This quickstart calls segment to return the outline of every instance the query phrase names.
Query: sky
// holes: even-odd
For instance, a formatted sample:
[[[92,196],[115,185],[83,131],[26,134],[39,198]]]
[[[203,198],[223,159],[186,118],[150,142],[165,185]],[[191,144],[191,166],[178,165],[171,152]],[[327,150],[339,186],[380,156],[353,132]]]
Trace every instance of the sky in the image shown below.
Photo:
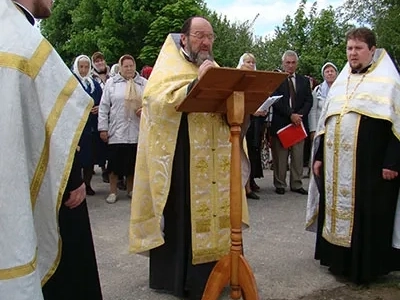
[[[282,25],[284,20],[287,15],[293,16],[299,5],[300,1],[298,0],[219,0],[205,0],[207,7],[222,15],[226,15],[230,21],[238,21],[243,22],[247,20],[251,22],[256,18],[253,26],[255,35],[262,36],[273,34],[275,27]],[[317,0],[319,10],[327,7],[330,5],[335,8],[343,4],[345,0]],[[310,7],[314,1],[308,1],[307,7]],[[259,12],[258,18],[256,17]]]

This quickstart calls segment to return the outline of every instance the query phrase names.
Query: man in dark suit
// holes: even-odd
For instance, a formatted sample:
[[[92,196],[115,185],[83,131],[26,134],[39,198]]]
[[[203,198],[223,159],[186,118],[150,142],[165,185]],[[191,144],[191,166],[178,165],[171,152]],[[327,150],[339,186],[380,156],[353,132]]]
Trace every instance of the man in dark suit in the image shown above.
[[[283,95],[282,99],[273,105],[273,114],[271,126],[271,133],[272,137],[271,142],[274,167],[274,185],[278,194],[284,194],[286,185],[286,175],[288,164],[289,152],[291,157],[290,168],[290,190],[304,195],[308,193],[302,186],[303,158],[304,140],[287,149],[283,147],[277,135],[278,130],[292,123],[297,126],[300,126],[302,122],[307,129],[308,125],[308,115],[311,108],[313,100],[311,92],[309,80],[305,77],[295,73],[298,62],[298,58],[297,53],[291,50],[287,50],[282,57],[282,62],[283,70],[289,74],[288,78],[279,87],[274,94],[279,95]]]

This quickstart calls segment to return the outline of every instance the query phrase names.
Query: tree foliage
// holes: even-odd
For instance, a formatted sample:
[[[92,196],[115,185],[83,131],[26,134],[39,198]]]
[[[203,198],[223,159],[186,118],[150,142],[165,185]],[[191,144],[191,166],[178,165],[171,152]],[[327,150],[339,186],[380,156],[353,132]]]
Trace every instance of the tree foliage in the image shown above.
[[[303,0],[293,16],[288,15],[282,25],[276,27],[274,36],[268,36],[263,39],[261,37],[256,46],[255,52],[259,60],[258,65],[270,70],[281,66],[281,59],[284,52],[289,49],[296,51],[299,57],[299,63],[298,72],[309,75],[321,79],[320,69],[325,62],[330,61],[336,64],[340,69],[346,61],[345,52],[345,48],[344,33],[348,30],[349,26],[346,22],[341,21],[337,12],[331,7],[318,11],[317,3],[314,3],[308,13],[306,7],[307,1]]]
[[[213,26],[217,38],[214,44],[213,49],[214,56],[219,65],[226,67],[236,67],[240,57],[243,53],[252,51],[253,43],[253,34],[248,22],[230,22],[225,15],[219,15],[215,12],[209,12],[208,18]]]
[[[180,0],[163,7],[157,14],[157,18],[150,24],[148,32],[144,39],[144,45],[140,52],[139,58],[146,64],[153,65],[158,55],[160,49],[167,35],[170,33],[180,32],[182,25],[186,19],[192,16],[201,15],[203,14],[203,10],[202,1],[184,0]]]
[[[342,17],[346,20],[356,20],[358,23],[372,27],[377,36],[378,47],[382,47],[387,50],[398,65],[400,65],[400,30],[398,26],[398,22],[400,14],[400,2],[397,0],[383,0],[379,1],[365,0],[346,0],[346,1],[341,9]]]
[[[102,51],[110,64],[116,62],[121,55],[128,53],[136,57],[139,68],[144,64],[154,64],[166,36],[171,32],[179,32],[184,20],[191,16],[200,15],[207,17],[213,26],[217,37],[213,48],[216,61],[222,66],[235,67],[241,55],[245,52],[252,52],[256,57],[258,70],[271,70],[281,65],[281,57],[285,50],[291,49],[297,52],[300,58],[298,72],[321,79],[320,68],[327,61],[331,61],[341,68],[345,62],[345,33],[351,26],[349,20],[356,20],[359,24],[368,23],[377,33],[379,45],[385,47],[399,62],[400,58],[400,31],[396,25],[400,11],[398,0],[373,1],[369,0],[346,0],[344,6],[335,11],[331,6],[320,11],[316,2],[308,8],[307,0],[302,0],[294,14],[286,17],[282,24],[276,27],[273,35],[262,37],[254,36],[251,22],[232,22],[225,16],[208,8],[203,0],[162,0],[156,1],[142,0],[56,0],[52,17],[42,23],[40,28],[67,63],[80,54],[90,55],[96,51]]]
[[[72,15],[73,7],[77,7],[81,0],[73,0],[67,1],[59,0],[55,1],[51,18],[41,21],[40,26],[42,32],[57,50],[61,57],[66,58],[71,58],[68,53],[66,45],[67,43],[73,35],[72,23]]]

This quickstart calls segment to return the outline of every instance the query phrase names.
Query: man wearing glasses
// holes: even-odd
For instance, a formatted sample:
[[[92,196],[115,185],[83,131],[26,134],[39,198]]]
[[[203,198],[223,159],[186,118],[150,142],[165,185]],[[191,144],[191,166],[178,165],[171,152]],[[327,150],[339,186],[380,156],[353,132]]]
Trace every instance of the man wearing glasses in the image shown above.
[[[177,113],[176,108],[184,99],[192,87],[209,69],[217,66],[213,58],[212,48],[215,38],[211,24],[204,17],[193,17],[185,21],[180,34],[170,34],[165,41],[153,70],[144,94],[135,178],[132,200],[132,209],[130,231],[130,251],[137,253],[150,252],[150,287],[158,291],[170,293],[178,297],[193,300],[201,299],[206,282],[215,262],[229,251],[230,232],[229,211],[230,134],[229,127],[221,114],[201,113]],[[247,220],[247,206],[243,205],[243,220]]]

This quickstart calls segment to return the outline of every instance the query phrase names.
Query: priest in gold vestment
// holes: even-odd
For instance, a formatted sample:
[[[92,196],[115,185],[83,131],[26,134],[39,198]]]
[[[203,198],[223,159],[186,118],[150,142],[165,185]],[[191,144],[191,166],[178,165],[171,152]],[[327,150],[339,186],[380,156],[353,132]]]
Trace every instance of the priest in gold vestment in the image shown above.
[[[313,168],[315,181],[311,179],[307,209],[307,229],[316,229],[317,235],[315,257],[335,275],[343,276],[358,284],[367,284],[392,271],[400,270],[400,259],[399,244],[396,240],[400,229],[395,221],[397,201],[399,190],[400,146],[400,77],[392,61],[384,49],[377,49],[375,35],[369,28],[356,28],[346,34],[348,62],[330,89],[317,129],[314,146],[315,152]]]
[[[184,99],[189,91],[208,69],[217,66],[212,57],[212,47],[215,37],[211,24],[203,17],[193,17],[184,22],[181,34],[170,34],[165,41],[144,92],[136,168],[132,200],[130,230],[130,252],[143,253],[150,251],[150,288],[193,300],[201,298],[208,277],[216,261],[229,252],[230,240],[230,197],[229,182],[231,145],[229,140],[230,132],[229,127],[221,114],[205,113],[177,113],[176,108]],[[243,221],[247,223],[247,206],[243,204]]]

